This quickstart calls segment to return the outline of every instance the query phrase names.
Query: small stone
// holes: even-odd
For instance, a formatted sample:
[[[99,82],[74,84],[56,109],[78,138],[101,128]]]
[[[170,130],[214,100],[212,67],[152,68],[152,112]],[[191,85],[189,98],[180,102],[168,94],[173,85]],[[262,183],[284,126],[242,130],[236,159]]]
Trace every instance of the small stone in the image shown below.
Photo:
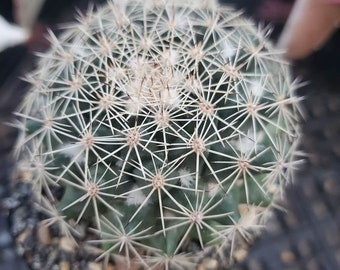
[[[31,238],[32,232],[30,229],[26,229],[24,230],[18,235],[16,239],[18,244],[19,243],[22,246],[26,246],[27,240]]]
[[[280,256],[281,257],[281,261],[286,264],[290,264],[290,263],[294,262],[295,258],[295,257],[294,253],[288,250],[284,251],[283,251]]]
[[[74,252],[76,247],[74,241],[71,241],[73,240],[67,237],[62,237],[60,240],[59,245],[61,250],[72,253]]]
[[[114,265],[112,263],[108,263],[105,269],[108,270],[119,270],[117,269],[116,269]]]
[[[38,237],[40,243],[44,245],[47,245],[51,243],[51,237],[49,227],[44,224],[40,223],[38,227],[37,233]]]
[[[71,269],[70,264],[70,262],[66,261],[61,261],[59,264],[60,270],[69,270]]]
[[[218,269],[218,261],[214,259],[208,258],[210,259],[204,259],[200,265],[199,265],[197,270],[213,270]]]
[[[32,194],[32,184],[29,182],[19,182],[16,186],[15,188],[16,190],[19,194],[20,198],[31,198]]]
[[[96,262],[90,262],[88,265],[88,270],[102,270],[103,268],[103,267],[102,263]]]
[[[246,257],[248,253],[249,252],[245,249],[242,249],[234,251],[233,255],[235,259],[239,262],[244,260]]]
[[[13,209],[19,206],[20,205],[20,201],[17,199],[12,197],[8,197],[3,200],[3,206],[8,209]]]
[[[334,180],[334,178],[330,176],[328,176],[323,183],[324,188],[327,193],[332,193],[337,189],[336,180]]]
[[[2,249],[11,245],[13,241],[12,242],[12,238],[10,234],[6,231],[1,231],[0,234],[0,247],[1,251]]]

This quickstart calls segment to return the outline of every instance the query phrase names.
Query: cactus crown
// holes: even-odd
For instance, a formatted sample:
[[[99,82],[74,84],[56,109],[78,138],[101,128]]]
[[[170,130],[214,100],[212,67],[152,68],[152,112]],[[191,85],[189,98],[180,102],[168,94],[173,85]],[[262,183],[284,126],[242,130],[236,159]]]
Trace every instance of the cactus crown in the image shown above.
[[[58,39],[51,33],[52,48],[42,55],[37,70],[27,77],[33,86],[18,112],[22,129],[17,149],[22,161],[27,167],[40,204],[55,215],[64,232],[71,237],[74,233],[69,223],[89,222],[94,229],[105,254],[114,253],[126,256],[127,262],[134,258],[146,266],[162,264],[173,265],[188,263],[187,254],[190,244],[195,243],[202,249],[213,244],[219,248],[231,246],[236,233],[248,238],[248,232],[259,227],[268,208],[291,175],[296,163],[298,100],[294,95],[295,83],[290,80],[288,66],[265,39],[265,35],[237,12],[225,7],[193,5],[191,1],[181,5],[171,1],[160,3],[156,1],[117,1],[110,2],[95,12],[90,8],[86,15],[79,16],[79,22],[69,26]],[[56,189],[62,189],[60,197],[54,195]]]

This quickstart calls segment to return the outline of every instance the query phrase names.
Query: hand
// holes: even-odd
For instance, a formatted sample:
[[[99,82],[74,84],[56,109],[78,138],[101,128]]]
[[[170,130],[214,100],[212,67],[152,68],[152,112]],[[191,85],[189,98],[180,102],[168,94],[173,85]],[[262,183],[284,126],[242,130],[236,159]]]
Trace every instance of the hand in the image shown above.
[[[287,58],[294,60],[297,59],[301,59],[306,57],[321,47],[338,27],[340,22],[340,0],[297,0],[294,5],[278,43],[278,47],[285,50]]]

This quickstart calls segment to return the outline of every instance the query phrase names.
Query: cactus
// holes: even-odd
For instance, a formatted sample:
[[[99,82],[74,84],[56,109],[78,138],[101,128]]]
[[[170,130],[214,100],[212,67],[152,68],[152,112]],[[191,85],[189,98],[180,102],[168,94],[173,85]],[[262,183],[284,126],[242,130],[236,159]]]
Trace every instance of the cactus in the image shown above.
[[[91,241],[103,249],[101,258],[109,254],[122,255],[129,266],[132,260],[148,268],[155,267],[193,269],[195,261],[191,256],[194,244],[202,252],[211,246],[224,253],[226,248],[235,249],[235,239],[239,235],[247,239],[261,229],[276,198],[290,179],[299,161],[297,148],[299,135],[298,124],[300,114],[299,99],[294,92],[298,84],[289,76],[289,66],[266,39],[266,31],[255,28],[252,22],[230,8],[213,5],[199,5],[192,1],[164,1],[111,1],[97,10],[90,7],[86,15],[80,14],[76,23],[69,24],[58,38],[50,33],[51,49],[42,54],[36,70],[26,77],[32,86],[17,113],[21,131],[17,144],[16,153],[36,193],[39,206],[50,216],[49,223],[57,223],[64,234],[71,238],[75,236],[75,224],[86,222],[98,238]]]

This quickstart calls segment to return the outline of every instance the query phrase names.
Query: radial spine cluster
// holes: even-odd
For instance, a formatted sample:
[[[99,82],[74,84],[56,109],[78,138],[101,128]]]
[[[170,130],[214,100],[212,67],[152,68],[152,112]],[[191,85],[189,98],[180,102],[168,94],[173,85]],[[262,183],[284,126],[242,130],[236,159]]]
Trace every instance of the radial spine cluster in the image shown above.
[[[236,234],[248,238],[251,232],[259,230],[273,201],[291,178],[298,163],[298,140],[299,100],[294,93],[298,83],[291,81],[288,65],[266,39],[266,32],[254,27],[253,23],[232,9],[215,5],[200,5],[193,1],[128,1],[111,0],[97,11],[90,7],[86,14],[79,15],[77,23],[70,24],[58,38],[50,33],[51,49],[42,55],[37,69],[26,77],[32,87],[17,113],[21,131],[17,146],[17,152],[21,165],[36,191],[38,202],[70,238],[75,233],[71,225],[88,221],[98,238],[92,242],[103,249],[103,255],[118,254],[125,256],[127,265],[133,260],[147,267],[178,267],[193,269],[190,254],[193,243],[202,251],[209,245],[221,249],[233,247]]]

